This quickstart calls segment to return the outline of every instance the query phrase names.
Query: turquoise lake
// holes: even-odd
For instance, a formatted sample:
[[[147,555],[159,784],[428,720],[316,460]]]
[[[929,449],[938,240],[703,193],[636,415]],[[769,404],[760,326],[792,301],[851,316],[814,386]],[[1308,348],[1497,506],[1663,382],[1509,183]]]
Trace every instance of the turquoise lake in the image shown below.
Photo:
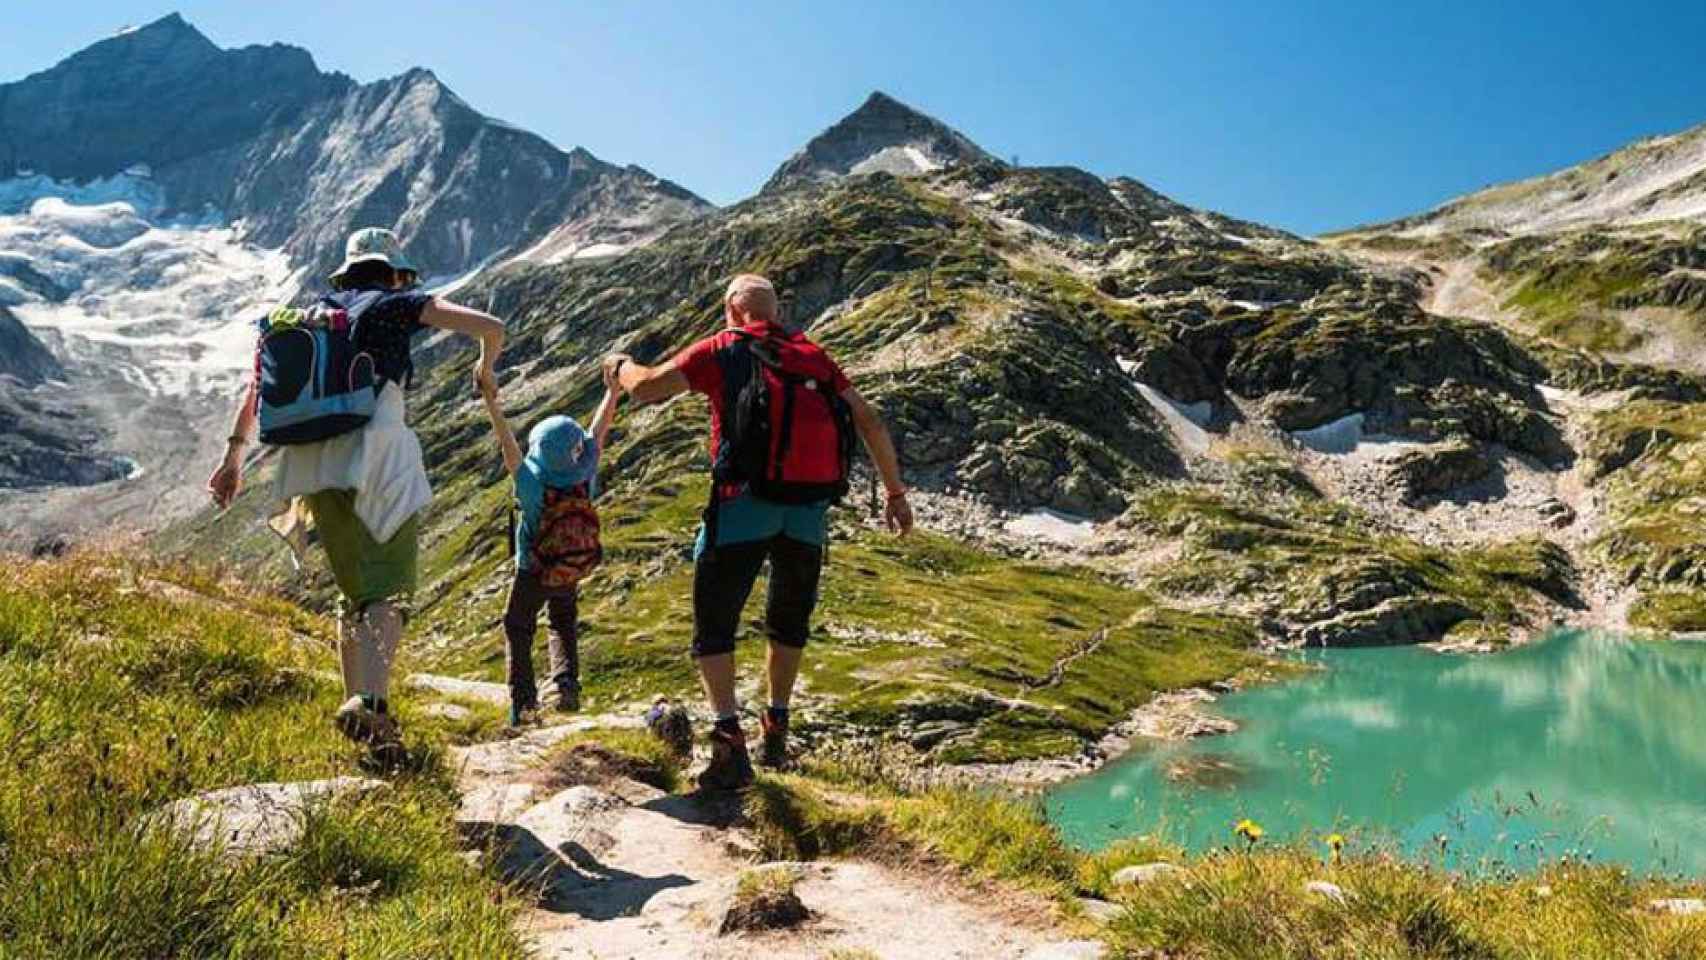
[[[1337,830],[1355,847],[1377,844],[1466,868],[1532,868],[1537,862],[1569,855],[1627,864],[1640,871],[1706,873],[1706,643],[1635,642],[1601,634],[1559,633],[1530,646],[1486,656],[1442,655],[1414,648],[1309,651],[1297,657],[1323,670],[1221,698],[1207,708],[1238,721],[1237,733],[1139,748],[1091,775],[1051,790],[1046,801],[1051,816],[1073,842],[1094,849],[1124,836],[1151,833],[1199,850],[1234,843],[1232,825],[1247,816],[1278,840],[1310,840]]]

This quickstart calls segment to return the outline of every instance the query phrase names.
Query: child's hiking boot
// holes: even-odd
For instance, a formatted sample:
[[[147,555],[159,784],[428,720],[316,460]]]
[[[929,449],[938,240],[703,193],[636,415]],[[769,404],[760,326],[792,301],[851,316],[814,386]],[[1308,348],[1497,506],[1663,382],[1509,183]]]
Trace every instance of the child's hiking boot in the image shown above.
[[[578,713],[582,709],[581,696],[581,691],[578,685],[560,687],[551,702],[551,706],[558,712],[565,713]]]
[[[335,714],[334,721],[337,728],[344,736],[355,742],[370,746],[401,741],[396,722],[388,715],[373,708],[360,696],[353,696],[344,702]]]
[[[645,718],[646,727],[655,737],[667,746],[678,759],[685,761],[692,755],[693,735],[691,716],[684,707],[672,704],[668,697],[659,697],[648,711]]]
[[[512,703],[509,711],[508,724],[512,729],[536,724],[539,720],[539,709],[537,705],[526,705]]]
[[[698,787],[705,792],[731,792],[746,789],[755,781],[755,775],[748,751],[745,736],[738,723],[726,724],[719,722],[710,733],[711,753],[710,762],[698,778]]]
[[[787,753],[788,741],[789,719],[788,713],[771,708],[761,713],[761,747],[758,765],[770,769],[782,769],[787,765],[788,759]]]

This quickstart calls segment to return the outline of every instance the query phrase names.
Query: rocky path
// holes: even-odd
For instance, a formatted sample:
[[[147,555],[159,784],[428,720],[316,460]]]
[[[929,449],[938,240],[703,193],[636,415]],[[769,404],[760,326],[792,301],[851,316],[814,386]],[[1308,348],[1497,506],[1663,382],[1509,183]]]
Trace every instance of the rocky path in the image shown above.
[[[646,958],[652,960],[675,958],[841,958],[1007,960],[1074,960],[1101,956],[1099,943],[1061,938],[1047,916],[1013,917],[986,896],[977,899],[943,876],[870,862],[843,860],[760,867],[758,856],[741,828],[738,798],[670,794],[626,778],[558,788],[544,765],[556,746],[578,731],[637,725],[632,717],[598,716],[532,731],[518,738],[457,749],[451,759],[464,795],[457,823],[465,835],[492,852],[505,874],[538,894],[522,920],[526,938],[541,958]],[[743,875],[755,869],[785,869],[796,877],[795,892],[810,917],[795,927],[758,933],[720,933]]]

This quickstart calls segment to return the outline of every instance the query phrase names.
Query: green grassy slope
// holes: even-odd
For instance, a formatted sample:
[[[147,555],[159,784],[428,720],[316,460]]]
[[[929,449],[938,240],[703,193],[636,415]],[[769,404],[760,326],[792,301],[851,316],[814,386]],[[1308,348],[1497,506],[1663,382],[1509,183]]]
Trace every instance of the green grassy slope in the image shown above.
[[[281,856],[231,864],[164,830],[143,828],[146,816],[170,801],[207,790],[248,783],[362,775],[356,752],[329,725],[339,698],[324,623],[279,600],[226,592],[198,571],[100,555],[78,555],[52,564],[15,561],[0,573],[0,793],[0,957],[34,958],[431,956],[499,959],[524,955],[510,926],[513,904],[480,869],[463,861],[451,822],[455,799],[439,760],[446,732],[405,711],[415,763],[388,791],[311,811],[305,843]]]

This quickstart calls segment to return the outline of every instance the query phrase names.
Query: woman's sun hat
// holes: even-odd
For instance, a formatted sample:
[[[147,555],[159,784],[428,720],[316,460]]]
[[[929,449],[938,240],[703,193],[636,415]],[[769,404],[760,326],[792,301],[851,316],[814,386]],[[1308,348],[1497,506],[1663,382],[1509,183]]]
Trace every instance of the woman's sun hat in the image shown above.
[[[596,474],[598,457],[597,442],[578,422],[569,416],[555,415],[547,418],[536,425],[529,434],[529,450],[525,459],[547,486],[569,489],[592,481]]]
[[[343,262],[331,276],[331,281],[335,284],[356,264],[367,262],[383,262],[395,270],[419,273],[418,269],[402,250],[402,243],[395,232],[382,228],[364,228],[352,232],[346,243],[346,254]]]

